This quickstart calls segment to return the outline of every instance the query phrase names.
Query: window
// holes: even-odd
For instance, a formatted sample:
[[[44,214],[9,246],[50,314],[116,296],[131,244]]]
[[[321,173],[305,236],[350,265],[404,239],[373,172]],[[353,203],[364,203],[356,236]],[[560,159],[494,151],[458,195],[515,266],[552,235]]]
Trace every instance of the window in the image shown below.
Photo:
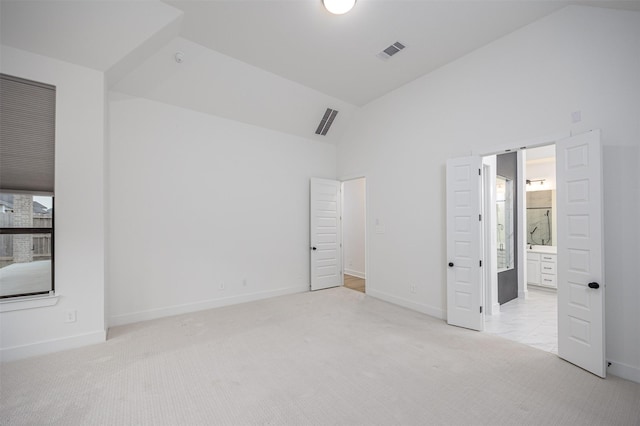
[[[55,102],[55,87],[40,83],[0,74],[0,299],[28,295],[47,294],[54,291],[54,219],[53,212],[54,196]]]

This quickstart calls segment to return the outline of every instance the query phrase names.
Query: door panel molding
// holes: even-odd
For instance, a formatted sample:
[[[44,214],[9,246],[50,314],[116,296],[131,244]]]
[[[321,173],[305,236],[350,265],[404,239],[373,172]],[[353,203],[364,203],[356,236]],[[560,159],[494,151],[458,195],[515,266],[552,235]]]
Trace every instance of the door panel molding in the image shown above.
[[[341,231],[341,182],[334,180],[315,178],[311,178],[310,183],[310,285],[311,291],[342,285],[342,251],[341,244],[342,240]]]
[[[600,130],[596,130],[558,141],[556,145],[558,232],[558,354],[562,358],[601,377],[606,377],[604,310],[605,294],[604,271],[602,180],[602,164]]]
[[[482,231],[480,217],[481,207],[482,163],[480,157],[463,157],[448,160],[446,173],[447,215],[447,320],[448,324],[476,330],[483,330],[483,315],[481,311],[483,293],[482,289],[481,262]]]

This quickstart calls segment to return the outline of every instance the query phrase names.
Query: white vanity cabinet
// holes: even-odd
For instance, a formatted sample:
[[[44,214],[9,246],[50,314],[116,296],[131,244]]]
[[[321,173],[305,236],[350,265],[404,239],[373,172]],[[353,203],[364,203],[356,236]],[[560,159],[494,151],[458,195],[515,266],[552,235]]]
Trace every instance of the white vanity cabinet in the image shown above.
[[[540,253],[527,252],[527,283],[529,284],[540,285]]]
[[[556,265],[557,255],[554,253],[550,253],[547,251],[536,251],[534,248],[527,251],[527,282],[530,284],[552,288],[557,288],[557,276]]]

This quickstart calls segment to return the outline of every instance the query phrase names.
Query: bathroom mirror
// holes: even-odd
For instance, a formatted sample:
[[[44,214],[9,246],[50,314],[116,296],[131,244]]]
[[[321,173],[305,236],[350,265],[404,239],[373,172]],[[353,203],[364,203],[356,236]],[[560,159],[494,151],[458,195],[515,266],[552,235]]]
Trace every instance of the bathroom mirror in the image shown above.
[[[527,245],[536,245],[555,246],[554,230],[555,231],[553,204],[554,191],[550,190],[532,191],[527,192],[527,206],[526,210],[527,218]]]
[[[498,272],[508,270],[514,268],[514,223],[513,180],[501,176],[497,176],[496,183],[497,241],[497,262]]]

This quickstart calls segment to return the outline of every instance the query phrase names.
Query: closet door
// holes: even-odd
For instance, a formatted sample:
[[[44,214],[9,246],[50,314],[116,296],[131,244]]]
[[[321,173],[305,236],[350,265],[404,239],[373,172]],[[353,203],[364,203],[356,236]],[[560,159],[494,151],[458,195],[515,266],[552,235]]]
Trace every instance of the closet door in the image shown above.
[[[342,276],[341,219],[341,182],[332,180],[312,178],[310,183],[310,290],[318,290],[343,285]]]

